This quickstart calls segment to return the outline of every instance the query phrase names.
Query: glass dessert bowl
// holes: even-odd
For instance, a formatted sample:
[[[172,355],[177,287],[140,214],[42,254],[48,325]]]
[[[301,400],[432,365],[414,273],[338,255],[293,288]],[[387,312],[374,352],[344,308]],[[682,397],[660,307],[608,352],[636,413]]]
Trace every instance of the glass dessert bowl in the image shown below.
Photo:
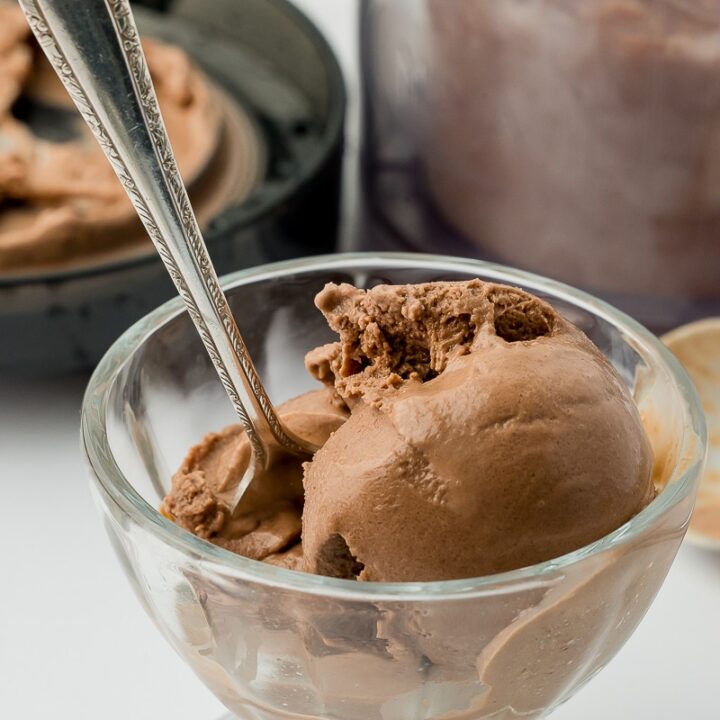
[[[179,299],[163,305],[125,333],[105,356],[90,381],[83,407],[82,439],[107,530],[137,595],[168,641],[226,706],[241,718],[335,718],[345,720],[459,719],[541,717],[568,698],[611,659],[635,629],[662,584],[687,527],[704,460],[706,433],[699,401],[683,369],[655,337],[628,317],[586,294],[536,276],[480,262],[422,255],[372,254],[327,256],[261,267],[226,277],[226,292],[260,373],[275,404],[317,386],[304,369],[304,352],[334,338],[312,299],[326,282],[349,282],[359,287],[444,280],[484,279],[521,287],[548,301],[592,339],[631,387],[653,446],[658,497],[632,520],[600,540],[560,558],[499,575],[440,582],[369,584],[300,573],[240,557],[191,535],[164,518],[157,509],[187,449],[207,433],[234,422],[233,411]]]

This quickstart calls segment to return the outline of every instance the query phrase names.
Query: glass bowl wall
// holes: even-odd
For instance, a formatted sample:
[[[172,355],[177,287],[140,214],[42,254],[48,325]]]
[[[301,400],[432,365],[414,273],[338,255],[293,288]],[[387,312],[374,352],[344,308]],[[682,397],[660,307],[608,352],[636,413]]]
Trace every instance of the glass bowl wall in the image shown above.
[[[224,280],[233,310],[273,401],[278,403],[315,386],[303,367],[303,353],[333,337],[314,305],[313,296],[329,280],[362,286],[478,277],[518,285],[548,299],[593,339],[631,386],[651,434],[658,473],[667,486],[647,509],[610,535],[563,558],[502,575],[446,582],[394,584],[359,583],[298,573],[241,558],[190,535],[162,517],[156,509],[187,449],[204,435],[236,420],[188,317],[176,300],[161,307],[120,337],[92,377],[83,406],[82,437],[106,529],[140,601],[168,641],[232,712],[252,720],[327,718],[343,720],[423,719],[539,717],[566,699],[613,657],[639,623],[664,579],[686,529],[703,460],[705,431],[696,396],[683,370],[657,339],[630,319],[589,296],[544,279],[484,263],[418,255],[338,255],[272,265],[238,273]]]

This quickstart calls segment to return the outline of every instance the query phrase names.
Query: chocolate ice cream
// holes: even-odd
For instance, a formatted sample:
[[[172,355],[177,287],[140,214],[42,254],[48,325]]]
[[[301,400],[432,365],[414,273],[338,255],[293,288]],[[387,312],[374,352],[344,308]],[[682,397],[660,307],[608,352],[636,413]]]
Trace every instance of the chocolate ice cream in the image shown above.
[[[207,436],[196,446],[191,449],[183,464],[172,480],[172,489],[160,509],[165,515],[187,530],[222,547],[250,558],[297,569],[303,560],[299,550],[303,496],[301,459],[278,451],[267,471],[248,488],[236,513],[231,517],[228,508],[232,490],[242,476],[250,456],[250,445],[241,427],[235,425]],[[347,411],[334,402],[330,391],[322,389],[293,399],[277,408],[279,415],[290,430],[316,444],[322,444],[346,419]]]
[[[341,339],[308,353],[306,366],[328,389],[293,400],[279,409],[291,429],[323,446],[302,470],[299,460],[281,455],[267,476],[253,485],[236,517],[231,518],[223,496],[240,478],[250,453],[247,440],[237,427],[209,436],[188,456],[163,507],[166,514],[191,532],[242,554],[319,574],[373,581],[418,581],[469,577],[505,571],[556,557],[596,540],[629,520],[653,498],[652,453],[634,401],[609,362],[585,335],[544,302],[519,289],[478,281],[378,287],[365,292],[348,285],[327,285],[315,301]]]
[[[316,301],[342,340],[310,356],[311,368],[320,378],[333,379],[337,392],[353,406],[352,416],[320,449],[306,471],[302,538],[308,571],[382,581],[436,580],[491,574],[553,558],[596,540],[630,519],[655,496],[651,476],[652,455],[636,408],[625,386],[606,359],[584,334],[541,301],[516,289],[474,281],[397,287],[381,286],[365,293],[348,285],[326,287]]]
[[[720,92],[716,79],[720,63],[720,3],[694,0],[540,0],[536,2],[460,0],[427,0],[426,53],[429,59],[424,96],[426,134],[419,146],[431,197],[449,223],[488,256],[603,293],[718,299],[720,204],[720,148],[716,121]]]
[[[55,123],[55,118],[77,117],[72,102],[41,50],[35,44],[23,13],[17,4],[0,2],[0,274],[30,268],[66,266],[91,255],[114,251],[115,257],[147,246],[149,242],[122,185],[90,132],[79,119],[58,121],[50,136],[37,131],[31,117],[43,113]],[[143,38],[143,47],[166,126],[180,170],[203,224],[231,199],[240,200],[253,185],[258,174],[258,148],[253,144],[254,134],[244,129],[247,119],[239,109],[232,106],[180,48],[149,38]],[[21,104],[42,110],[30,112],[30,119],[13,111]],[[230,171],[222,155],[238,166]],[[238,157],[238,147],[247,150],[243,157]]]

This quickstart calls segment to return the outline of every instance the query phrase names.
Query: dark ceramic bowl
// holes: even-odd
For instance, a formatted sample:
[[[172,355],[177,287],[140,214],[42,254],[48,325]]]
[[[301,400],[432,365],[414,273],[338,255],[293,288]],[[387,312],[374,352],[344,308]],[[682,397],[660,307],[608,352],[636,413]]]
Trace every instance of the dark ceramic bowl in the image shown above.
[[[213,0],[185,0],[179,3],[150,1],[136,11],[141,33],[167,40],[185,49],[224,93],[241,106],[255,124],[264,155],[264,177],[246,200],[223,208],[209,223],[204,235],[219,274],[268,262],[332,251],[335,246],[338,221],[345,104],[345,91],[340,68],[325,39],[306,17],[286,0]],[[174,294],[174,287],[150,244],[128,256],[71,267],[0,274],[0,369],[8,373],[54,374],[92,368],[121,331]]]

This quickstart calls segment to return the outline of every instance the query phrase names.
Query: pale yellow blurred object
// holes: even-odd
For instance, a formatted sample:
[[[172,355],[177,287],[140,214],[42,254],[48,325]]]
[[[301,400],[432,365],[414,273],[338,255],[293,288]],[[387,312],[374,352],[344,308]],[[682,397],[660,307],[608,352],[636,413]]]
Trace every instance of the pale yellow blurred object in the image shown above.
[[[687,535],[688,541],[698,546],[720,550],[720,317],[701,320],[679,327],[663,336],[662,340],[684,365],[696,386],[706,416],[708,428],[708,455],[706,468],[698,494],[695,508]]]

